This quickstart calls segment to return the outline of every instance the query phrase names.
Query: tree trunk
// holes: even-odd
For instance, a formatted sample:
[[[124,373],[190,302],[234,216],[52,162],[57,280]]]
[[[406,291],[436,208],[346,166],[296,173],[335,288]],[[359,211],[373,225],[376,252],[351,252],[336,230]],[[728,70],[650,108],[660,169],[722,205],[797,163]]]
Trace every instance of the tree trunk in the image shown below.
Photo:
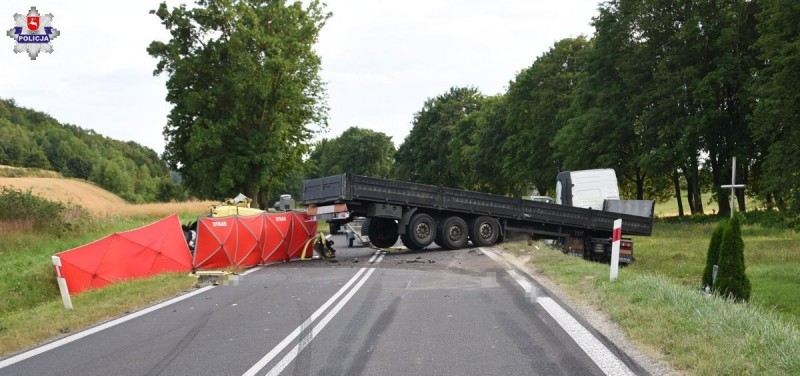
[[[673,180],[675,191],[675,196],[677,201],[678,209],[678,213],[679,217],[684,217],[684,212],[681,194],[680,184],[678,171],[677,170],[673,172]]]
[[[701,193],[700,186],[699,176],[697,176],[694,181],[692,189],[692,194],[694,197],[695,211],[692,213],[704,214],[704,206]]]
[[[640,168],[637,168],[636,173],[636,192],[637,200],[643,200],[644,198],[644,186],[646,175]]]
[[[742,213],[746,212],[745,191],[744,187],[736,190],[736,196],[738,204],[738,210]],[[749,183],[749,171],[745,167],[748,163],[744,163],[742,168],[741,179],[742,185],[743,183],[746,187]]]
[[[729,216],[731,211],[730,202],[730,197],[727,190],[720,187],[721,185],[730,184],[725,181],[726,176],[730,182],[730,174],[723,173],[724,165],[721,161],[723,157],[719,156],[713,157],[713,155],[710,159],[712,171],[712,180],[713,188],[717,193],[717,198],[719,210],[718,214],[722,216]]]
[[[700,190],[699,168],[696,155],[689,160],[689,166],[683,171],[687,181],[687,193],[691,214],[703,214],[704,210]]]
[[[259,201],[260,203],[259,208],[262,210],[268,210],[269,206],[269,192],[266,188],[262,188],[260,191],[260,196]]]
[[[245,195],[252,200],[250,206],[253,208],[258,208],[259,204],[258,200],[259,190],[260,187],[254,183],[254,174],[249,173],[246,178],[245,185]]]

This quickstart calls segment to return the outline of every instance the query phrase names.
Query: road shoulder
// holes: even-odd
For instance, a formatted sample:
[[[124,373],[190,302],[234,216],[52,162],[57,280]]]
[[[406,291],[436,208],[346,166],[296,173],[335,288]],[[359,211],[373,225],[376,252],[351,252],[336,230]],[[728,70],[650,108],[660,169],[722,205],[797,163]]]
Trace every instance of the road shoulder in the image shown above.
[[[648,372],[653,375],[680,375],[684,374],[673,369],[669,364],[658,358],[660,353],[658,349],[635,343],[628,338],[621,327],[603,312],[598,310],[586,302],[576,299],[565,291],[560,285],[537,270],[535,266],[529,263],[530,256],[519,256],[495,246],[491,250],[513,266],[524,272],[533,279],[559,298],[561,302],[577,313],[599,332]]]

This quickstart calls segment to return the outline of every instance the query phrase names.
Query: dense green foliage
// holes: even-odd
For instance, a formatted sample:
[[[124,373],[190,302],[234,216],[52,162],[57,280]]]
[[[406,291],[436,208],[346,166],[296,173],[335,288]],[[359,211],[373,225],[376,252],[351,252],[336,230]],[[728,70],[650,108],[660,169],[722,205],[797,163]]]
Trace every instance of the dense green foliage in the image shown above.
[[[168,42],[155,41],[150,44],[148,53],[159,60],[154,74],[166,73],[167,77],[167,101],[173,105],[164,132],[167,142],[164,156],[171,167],[182,173],[184,183],[196,196],[207,198],[225,197],[239,190],[254,200],[254,205],[264,208],[272,191],[277,190],[301,164],[313,134],[312,125],[325,123],[324,85],[319,76],[320,59],[313,48],[320,30],[329,15],[318,1],[311,1],[305,6],[300,2],[289,4],[284,0],[238,0],[234,1],[198,0],[197,6],[189,8],[184,5],[170,9],[164,2],[153,12],[172,36]]]
[[[719,223],[712,234],[707,253],[705,268],[703,272],[702,283],[703,288],[706,286],[711,287],[713,284],[713,269],[714,265],[718,265],[720,250],[720,245],[722,238],[722,236],[728,223],[725,221]]]
[[[15,232],[19,231],[34,230],[38,232],[46,232],[55,235],[59,235],[69,232],[79,230],[88,218],[88,212],[81,207],[47,200],[33,194],[29,191],[23,191],[0,185],[0,233],[10,230]]]
[[[462,185],[450,159],[451,150],[450,142],[456,131],[457,123],[472,113],[479,110],[484,98],[475,88],[451,88],[448,92],[426,101],[423,107],[414,117],[412,130],[398,149],[395,158],[395,177],[407,181],[455,187]]]
[[[460,101],[455,88],[426,102],[414,120],[414,127],[397,152],[397,177],[418,182],[518,195],[535,189],[544,195],[552,192],[557,171],[610,167],[616,170],[623,193],[628,198],[664,200],[681,197],[688,191],[688,212],[701,215],[705,210],[701,192],[712,192],[721,216],[730,213],[729,191],[719,187],[731,181],[731,160],[737,156],[737,183],[746,183],[746,191],[737,191],[738,211],[745,211],[745,194],[785,213],[800,211],[800,148],[798,93],[794,87],[800,67],[800,35],[796,20],[800,18],[800,4],[785,0],[677,1],[665,3],[653,0],[611,0],[600,3],[593,39],[571,38],[559,41],[510,82],[507,92],[489,101],[474,90],[470,92],[471,104],[454,111]],[[678,198],[680,215],[684,213],[682,200]]]
[[[394,159],[395,147],[390,137],[384,133],[356,127],[351,127],[337,137],[330,139],[323,139],[315,144],[307,161],[310,177],[320,177],[348,172],[356,174],[382,178],[390,178]]]
[[[716,282],[713,287],[714,291],[725,297],[740,301],[749,301],[751,293],[751,285],[745,271],[744,250],[744,243],[742,239],[740,218],[737,214],[724,228],[719,247],[718,273]]]
[[[86,130],[74,125],[62,124],[44,113],[17,106],[13,100],[0,100],[0,164],[54,170],[67,177],[84,179],[93,182],[131,202],[167,201],[182,197],[183,193],[173,182],[169,175],[166,167],[155,151],[131,141],[123,142],[105,137],[90,130]]]

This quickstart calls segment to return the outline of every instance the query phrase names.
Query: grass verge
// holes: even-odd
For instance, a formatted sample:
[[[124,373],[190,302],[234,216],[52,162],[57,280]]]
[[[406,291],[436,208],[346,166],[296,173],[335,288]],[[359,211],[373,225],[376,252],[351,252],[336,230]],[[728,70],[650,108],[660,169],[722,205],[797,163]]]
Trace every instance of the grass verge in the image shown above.
[[[59,297],[48,300],[29,309],[0,313],[0,356],[30,347],[59,335],[73,332],[155,303],[176,295],[191,288],[196,280],[185,273],[161,274],[147,279],[131,280],[115,284],[103,289],[88,291],[72,298],[74,309],[70,311],[65,310]]]
[[[5,234],[0,245],[0,291],[4,291],[0,303],[0,356],[32,345],[67,331],[74,331],[94,323],[155,302],[189,288],[196,281],[184,274],[158,276],[148,279],[126,281],[100,290],[93,290],[73,297],[74,311],[66,311],[63,307],[57,285],[51,260],[52,255],[96,240],[115,232],[125,231],[143,226],[162,218],[158,217],[131,218],[108,218],[96,219],[92,225],[93,229],[79,235],[59,236],[54,234],[30,232]],[[180,217],[183,222],[196,219],[196,215],[187,214]]]
[[[524,243],[505,244],[506,249],[529,255],[532,267],[561,286],[574,299],[588,304],[605,313],[625,331],[626,335],[645,349],[660,349],[660,354],[650,354],[668,361],[674,368],[687,373],[703,375],[733,374],[756,375],[772,374],[776,375],[795,374],[800,367],[800,334],[793,311],[779,311],[773,302],[789,305],[793,300],[769,297],[785,295],[784,285],[792,284],[791,272],[787,281],[779,275],[771,282],[761,274],[771,275],[770,269],[796,270],[795,248],[767,251],[753,245],[758,237],[745,237],[748,271],[754,288],[752,304],[738,304],[697,292],[708,237],[693,234],[710,233],[714,226],[692,225],[685,228],[659,224],[648,244],[638,238],[636,246],[637,262],[620,270],[619,280],[608,282],[609,270],[608,264],[592,263],[539,244],[539,250]],[[748,228],[752,236],[772,229]],[[791,237],[798,235],[782,231],[780,236]]]

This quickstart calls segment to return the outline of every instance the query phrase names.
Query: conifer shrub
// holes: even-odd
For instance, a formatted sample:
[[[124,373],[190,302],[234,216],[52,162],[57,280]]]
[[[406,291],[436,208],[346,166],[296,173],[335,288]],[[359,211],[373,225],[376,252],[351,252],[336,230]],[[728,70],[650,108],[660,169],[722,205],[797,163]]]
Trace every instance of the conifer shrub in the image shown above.
[[[719,250],[722,237],[725,228],[728,224],[727,221],[721,221],[713,232],[707,253],[706,265],[703,273],[702,282],[702,287],[709,286],[710,288],[713,284],[713,266],[718,265],[719,257]]]
[[[751,293],[751,287],[750,282],[745,273],[744,252],[744,244],[741,235],[741,217],[737,213],[725,228],[722,235],[719,249],[718,272],[716,283],[713,287],[716,292],[721,295],[739,301],[748,301]]]

